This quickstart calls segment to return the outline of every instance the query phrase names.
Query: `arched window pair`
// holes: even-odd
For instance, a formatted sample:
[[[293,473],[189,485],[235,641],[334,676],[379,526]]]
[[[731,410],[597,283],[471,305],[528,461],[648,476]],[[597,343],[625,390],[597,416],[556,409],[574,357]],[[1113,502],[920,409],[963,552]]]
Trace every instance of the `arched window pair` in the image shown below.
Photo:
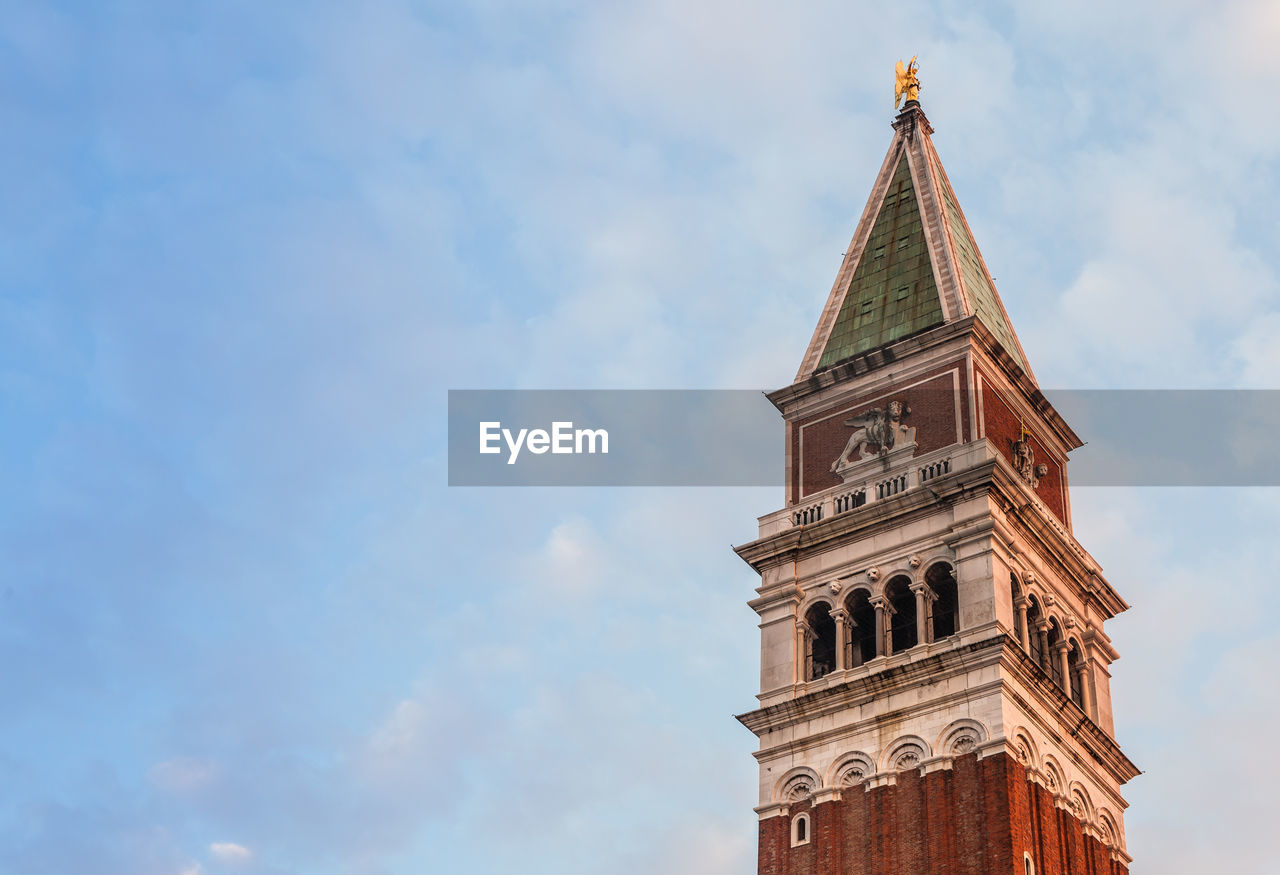
[[[1077,706],[1089,713],[1086,703],[1087,669],[1079,643],[1073,638],[1067,638],[1057,618],[1047,616],[1036,594],[1024,594],[1015,577],[1011,576],[1011,587],[1015,606],[1025,605],[1025,618],[1019,631],[1027,652],[1060,689],[1066,692]]]
[[[804,677],[806,681],[819,679],[835,670],[856,667],[878,656],[886,656],[953,635],[958,631],[958,587],[950,566],[941,561],[929,567],[922,582],[915,584],[905,575],[895,576],[886,583],[882,596],[873,598],[865,589],[856,589],[833,611],[827,603],[815,603],[806,612],[801,626],[804,660]]]
[[[886,655],[911,649],[921,643],[930,643],[954,635],[958,630],[958,585],[949,565],[939,562],[929,567],[924,576],[923,585],[913,585],[908,577],[901,575],[891,579],[886,586],[885,593],[888,606],[889,644]]]

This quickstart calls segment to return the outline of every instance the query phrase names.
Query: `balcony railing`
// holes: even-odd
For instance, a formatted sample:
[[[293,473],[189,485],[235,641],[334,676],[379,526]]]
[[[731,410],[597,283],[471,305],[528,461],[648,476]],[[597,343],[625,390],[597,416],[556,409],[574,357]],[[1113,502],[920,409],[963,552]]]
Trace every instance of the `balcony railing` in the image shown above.
[[[919,482],[923,483],[930,479],[950,473],[951,467],[951,462],[950,458],[944,458],[919,468]]]
[[[851,491],[836,495],[833,499],[833,512],[837,514],[846,512],[867,504],[867,490],[863,486]]]
[[[820,521],[823,517],[823,503],[816,503],[793,512],[793,519],[796,526],[806,525]]]
[[[905,472],[882,481],[876,484],[876,495],[877,499],[884,499],[900,493],[905,492],[908,487],[908,474]]]
[[[814,524],[914,490],[922,484],[986,460],[991,452],[984,441],[959,447],[955,446],[905,459],[901,463],[887,471],[881,469],[860,482],[848,482],[805,497],[803,504],[766,515],[759,519],[759,537],[765,537],[795,527]]]

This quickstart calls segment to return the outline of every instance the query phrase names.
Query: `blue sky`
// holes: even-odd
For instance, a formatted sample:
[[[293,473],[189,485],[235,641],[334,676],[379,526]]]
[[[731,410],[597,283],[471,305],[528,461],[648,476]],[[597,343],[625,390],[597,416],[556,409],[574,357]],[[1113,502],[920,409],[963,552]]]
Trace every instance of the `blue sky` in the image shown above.
[[[728,548],[754,538],[754,517],[780,505],[780,490],[449,490],[445,485],[445,392],[451,388],[775,388],[791,380],[890,138],[892,63],[917,53],[936,144],[1044,387],[1276,387],[1280,379],[1280,117],[1269,108],[1280,81],[1280,11],[1274,3],[888,4],[635,3],[18,3],[0,14],[0,482],[0,871],[18,873],[738,873],[754,871],[754,738],[731,718],[753,705],[758,656],[751,573]],[[1280,516],[1275,490],[1084,489],[1072,493],[1077,533],[1135,609],[1114,623],[1117,735],[1145,774],[1130,785],[1127,831],[1135,872],[1265,871],[1275,767],[1262,751],[1279,727],[1272,545]]]

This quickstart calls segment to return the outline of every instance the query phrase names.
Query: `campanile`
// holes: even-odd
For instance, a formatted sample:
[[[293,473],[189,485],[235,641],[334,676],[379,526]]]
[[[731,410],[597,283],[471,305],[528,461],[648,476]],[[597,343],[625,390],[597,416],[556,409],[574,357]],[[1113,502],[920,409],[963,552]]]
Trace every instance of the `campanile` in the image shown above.
[[[910,98],[894,121],[892,142],[795,380],[769,396],[785,420],[786,507],[760,518],[757,539],[735,550],[762,578],[751,605],[761,618],[760,707],[738,717],[759,739],[759,875],[977,873],[1028,875],[1119,875],[1127,870],[1121,785],[1140,773],[1115,742],[1108,668],[1118,657],[1103,624],[1128,607],[1072,533],[1066,456],[1082,442],[1042,394],[932,142],[932,130],[918,101]]]

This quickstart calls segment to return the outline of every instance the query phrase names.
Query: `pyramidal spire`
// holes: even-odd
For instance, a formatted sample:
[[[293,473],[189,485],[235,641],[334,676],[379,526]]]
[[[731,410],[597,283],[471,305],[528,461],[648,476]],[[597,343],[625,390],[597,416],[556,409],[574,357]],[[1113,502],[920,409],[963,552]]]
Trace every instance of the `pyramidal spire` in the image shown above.
[[[943,324],[975,317],[1033,382],[1034,376],[932,142],[933,129],[915,98],[918,81],[901,79],[894,95],[909,97],[893,124],[895,133],[796,378],[800,381],[831,365]]]

